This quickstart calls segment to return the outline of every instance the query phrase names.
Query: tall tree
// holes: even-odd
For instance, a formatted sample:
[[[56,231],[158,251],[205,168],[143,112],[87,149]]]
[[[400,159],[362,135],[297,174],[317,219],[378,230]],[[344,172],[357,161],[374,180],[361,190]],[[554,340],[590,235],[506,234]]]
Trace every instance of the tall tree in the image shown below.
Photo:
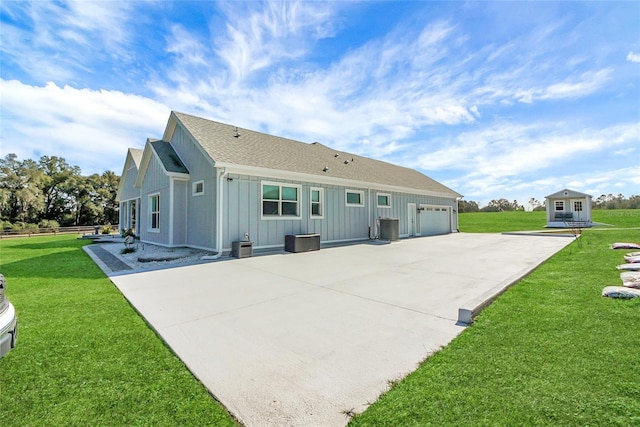
[[[42,184],[41,189],[44,195],[44,201],[45,209],[43,218],[62,222],[65,213],[68,213],[70,208],[69,201],[70,197],[65,186],[66,183],[72,178],[80,176],[80,168],[76,166],[71,166],[62,158],[55,156],[42,156],[38,164],[39,167],[45,175]]]
[[[16,154],[8,154],[5,158],[0,160],[0,212],[3,219],[13,222],[38,222],[39,217],[44,209],[44,198],[40,188],[44,179],[44,175],[35,161],[29,159],[22,162],[18,161]]]

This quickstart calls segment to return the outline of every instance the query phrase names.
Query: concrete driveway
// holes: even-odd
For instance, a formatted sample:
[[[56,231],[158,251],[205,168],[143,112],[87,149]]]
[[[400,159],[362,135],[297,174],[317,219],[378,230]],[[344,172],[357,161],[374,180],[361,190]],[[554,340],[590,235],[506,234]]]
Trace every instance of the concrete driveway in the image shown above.
[[[568,237],[457,233],[449,235],[409,239],[389,244],[365,243],[297,254],[284,253],[110,277],[115,284],[218,400],[246,426],[344,426],[347,422],[346,411],[361,412],[388,388],[389,381],[402,378],[415,369],[424,358],[447,344],[465,328],[458,320],[460,307],[477,308],[571,242]]]

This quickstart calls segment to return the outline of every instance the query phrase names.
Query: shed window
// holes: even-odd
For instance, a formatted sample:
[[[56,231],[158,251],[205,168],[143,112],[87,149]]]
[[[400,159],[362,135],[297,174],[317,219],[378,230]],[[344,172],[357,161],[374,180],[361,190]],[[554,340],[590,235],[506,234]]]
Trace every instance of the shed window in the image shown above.
[[[364,206],[364,192],[362,191],[350,190],[346,190],[346,205],[349,206]]]
[[[391,207],[391,195],[389,194],[378,193],[377,196],[377,207],[380,208],[387,208]]]
[[[262,183],[262,214],[263,218],[299,218],[299,202],[300,186],[286,185],[275,183]]]
[[[310,216],[317,219],[323,217],[324,207],[324,189],[320,188],[313,188],[313,186],[310,190]]]
[[[583,211],[583,206],[582,201],[574,201],[574,210],[575,212],[579,212]]]
[[[564,211],[564,201],[556,201],[555,204],[555,210],[558,211]]]
[[[200,181],[194,182],[192,185],[192,195],[195,196],[203,195],[204,193],[204,181]]]
[[[149,195],[149,207],[150,217],[149,228],[150,230],[159,231],[160,227],[160,221],[159,223],[160,215],[160,194]]]

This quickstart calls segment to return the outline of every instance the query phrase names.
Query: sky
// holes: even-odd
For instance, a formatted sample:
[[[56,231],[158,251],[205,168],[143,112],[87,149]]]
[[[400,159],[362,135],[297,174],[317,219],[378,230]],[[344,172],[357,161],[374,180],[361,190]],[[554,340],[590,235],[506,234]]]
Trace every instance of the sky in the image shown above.
[[[111,170],[121,175],[128,147],[143,148],[147,138],[161,138],[172,110],[304,142],[318,142],[334,148],[416,169],[484,206],[493,199],[517,200],[528,209],[531,197],[543,202],[545,196],[567,188],[598,196],[605,194],[640,195],[640,2],[527,2],[451,1],[441,2],[329,1],[244,2],[176,1],[4,1],[0,2],[0,155],[16,154],[20,160],[58,155],[87,175]]]

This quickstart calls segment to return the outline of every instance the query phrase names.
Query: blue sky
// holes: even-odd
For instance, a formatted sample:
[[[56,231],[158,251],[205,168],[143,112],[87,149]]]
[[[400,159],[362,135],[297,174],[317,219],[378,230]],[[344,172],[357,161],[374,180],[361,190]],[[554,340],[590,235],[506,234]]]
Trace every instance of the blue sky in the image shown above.
[[[1,154],[15,153],[22,159],[58,154],[87,174],[112,170],[120,175],[128,146],[142,148],[147,137],[161,138],[171,109],[306,142],[318,142],[339,149],[415,168],[482,205],[502,197],[525,204],[567,187],[594,195],[640,194],[640,2],[357,2],[339,1],[235,2],[143,1],[128,2],[4,1],[0,5],[0,114]]]

